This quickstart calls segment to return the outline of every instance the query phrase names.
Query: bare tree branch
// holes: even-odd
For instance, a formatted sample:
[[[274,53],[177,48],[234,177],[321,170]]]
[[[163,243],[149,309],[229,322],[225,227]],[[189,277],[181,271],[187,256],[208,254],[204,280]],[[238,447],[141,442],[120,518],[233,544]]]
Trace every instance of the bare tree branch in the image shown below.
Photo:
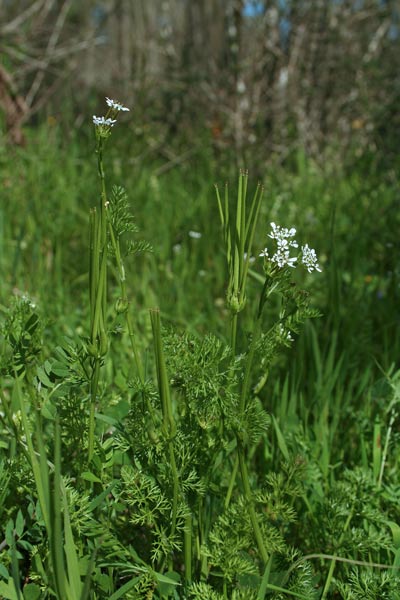
[[[47,0],[36,0],[30,7],[20,14],[14,19],[2,27],[0,29],[0,35],[5,35],[17,32],[19,28],[44,6]]]
[[[66,0],[63,4],[46,48],[45,57],[49,57],[54,52],[67,16],[69,10],[72,2],[72,0]],[[40,69],[37,73],[32,84],[30,89],[27,94],[25,100],[28,106],[31,106],[36,95],[43,81],[45,74],[45,69]]]

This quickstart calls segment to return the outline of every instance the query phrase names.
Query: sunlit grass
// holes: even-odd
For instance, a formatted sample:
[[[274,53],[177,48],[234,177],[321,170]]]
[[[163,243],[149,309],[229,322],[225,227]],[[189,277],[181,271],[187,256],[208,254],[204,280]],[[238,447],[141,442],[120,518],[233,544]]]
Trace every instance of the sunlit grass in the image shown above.
[[[231,170],[215,162],[210,147],[165,170],[156,153],[140,160],[143,150],[117,133],[107,153],[107,190],[123,183],[141,238],[150,241],[154,252],[124,256],[119,225],[105,214],[88,236],[90,208],[114,202],[112,194],[100,200],[94,139],[75,133],[67,135],[55,127],[32,130],[27,147],[0,153],[3,200],[0,207],[0,310],[1,390],[0,479],[3,488],[0,596],[20,598],[24,575],[31,587],[23,591],[27,598],[68,597],[92,598],[145,597],[157,586],[156,598],[261,598],[268,589],[272,598],[303,597],[315,592],[315,598],[343,597],[365,587],[364,574],[381,596],[397,588],[382,576],[385,565],[398,567],[398,435],[396,431],[398,394],[399,295],[397,183],[392,174],[344,170],[328,164],[325,172],[299,154],[293,165],[265,170],[259,222],[250,245],[258,264],[248,263],[245,298],[226,265],[226,251],[219,210],[213,185]],[[259,253],[264,249],[271,222],[295,227],[317,252],[323,273],[295,270],[293,280],[309,292],[322,317],[307,323],[266,367],[252,356],[262,326],[269,330],[281,309],[277,298],[266,305],[262,322],[254,321],[264,278]],[[220,378],[226,402],[236,385],[240,398],[238,413],[248,414],[241,430],[227,412],[225,427],[232,434],[228,445],[218,429],[214,380]],[[228,523],[236,523],[244,538],[254,535],[251,555],[259,553],[259,573],[244,555],[229,555],[228,549],[241,547],[229,530]],[[231,179],[226,211],[231,211],[232,230],[247,231],[236,207],[236,182]],[[107,291],[102,292],[102,226],[110,235]],[[263,425],[262,406],[272,419],[268,433],[257,431],[249,443],[246,430]],[[31,563],[32,548],[46,547],[46,531],[50,545],[45,567],[39,552]],[[243,273],[244,237],[232,259]],[[192,457],[184,448],[192,427],[196,434]],[[376,564],[358,572],[348,560]],[[249,184],[250,200],[257,189],[250,172]],[[268,521],[272,532],[266,542],[262,532]],[[231,316],[241,318],[237,334]],[[141,502],[141,489],[147,490],[146,506]],[[228,349],[239,357],[231,365]],[[288,543],[285,550],[280,549],[280,536]],[[173,522],[164,529],[169,510]],[[182,434],[176,440],[176,418]],[[190,465],[202,476],[196,481]],[[242,300],[236,308],[231,294]],[[169,455],[162,468],[162,451]],[[255,389],[254,405],[247,406]],[[298,566],[304,564],[303,580]]]

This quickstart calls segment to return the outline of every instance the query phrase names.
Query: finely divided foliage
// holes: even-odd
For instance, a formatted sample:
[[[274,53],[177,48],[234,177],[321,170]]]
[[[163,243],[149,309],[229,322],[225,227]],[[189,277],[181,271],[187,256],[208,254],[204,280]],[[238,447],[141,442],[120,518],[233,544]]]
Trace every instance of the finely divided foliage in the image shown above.
[[[230,202],[228,186],[217,198],[227,270],[226,306],[221,311],[221,328],[215,332],[186,331],[154,307],[144,318],[141,306],[149,298],[139,295],[130,255],[151,249],[148,243],[136,239],[138,229],[130,210],[131,199],[121,186],[108,187],[105,165],[106,147],[118,114],[130,109],[107,97],[108,112],[102,117],[93,117],[100,191],[98,204],[90,211],[87,325],[64,337],[51,350],[42,343],[48,325],[35,304],[24,296],[7,309],[0,326],[0,516],[4,524],[0,552],[0,597],[9,600],[97,600],[101,599],[250,600],[297,598],[305,600],[399,598],[399,493],[392,468],[385,481],[391,434],[400,396],[397,376],[389,372],[386,394],[391,423],[382,446],[380,422],[375,424],[371,466],[363,437],[364,466],[336,472],[338,465],[330,465],[329,422],[327,403],[309,419],[300,420],[294,407],[304,401],[288,374],[283,386],[272,377],[286,352],[296,351],[295,336],[305,322],[320,315],[311,305],[309,292],[301,287],[300,264],[309,272],[322,272],[315,250],[296,241],[297,230],[272,223],[267,246],[260,254],[264,261],[252,261],[263,191],[260,184],[248,203],[248,174],[240,171],[236,201]],[[334,382],[340,381],[339,365],[328,382],[320,370],[307,382],[315,394],[315,404],[332,401]],[[190,244],[202,244],[202,234],[190,229]],[[317,341],[313,339],[316,367],[322,363]]]

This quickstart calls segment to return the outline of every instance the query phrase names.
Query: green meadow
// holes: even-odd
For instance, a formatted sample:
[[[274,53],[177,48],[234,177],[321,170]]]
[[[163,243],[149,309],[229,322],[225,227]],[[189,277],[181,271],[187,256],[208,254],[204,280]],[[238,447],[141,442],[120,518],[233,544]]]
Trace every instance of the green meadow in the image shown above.
[[[26,147],[0,147],[0,597],[8,600],[163,599],[234,600],[289,599],[395,600],[400,598],[399,359],[400,353],[399,170],[373,154],[336,161],[333,153],[317,163],[296,149],[281,163],[249,156],[244,164],[215,150],[206,133],[192,146],[188,141],[172,144],[166,157],[136,128],[134,113],[110,130],[85,122],[75,131],[53,121],[26,130]],[[296,231],[298,243],[315,249],[321,271],[298,267],[275,263],[271,223]]]

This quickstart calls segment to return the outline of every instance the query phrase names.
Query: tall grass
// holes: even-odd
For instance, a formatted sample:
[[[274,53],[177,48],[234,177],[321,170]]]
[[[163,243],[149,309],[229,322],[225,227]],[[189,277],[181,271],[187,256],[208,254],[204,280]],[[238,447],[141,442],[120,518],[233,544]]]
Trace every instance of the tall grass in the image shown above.
[[[217,164],[209,148],[165,169],[156,153],[140,160],[143,150],[117,133],[106,154],[107,192],[123,181],[142,239],[150,240],[154,252],[124,256],[123,234],[136,232],[135,227],[118,230],[118,221],[96,211],[89,239],[89,209],[98,204],[99,190],[93,139],[74,133],[67,135],[53,126],[33,130],[27,148],[0,155],[3,200],[0,207],[1,413],[0,457],[2,489],[0,559],[0,594],[5,598],[267,598],[397,598],[399,545],[397,405],[400,397],[397,376],[399,301],[397,181],[392,175],[318,168],[299,153],[291,166],[265,172],[259,226],[245,225],[257,183],[240,178],[238,197],[234,181],[218,206],[212,183],[230,172],[229,166]],[[273,361],[267,361],[271,327],[282,307],[274,295],[266,304],[263,269],[242,259],[248,240],[255,256],[263,249],[271,221],[295,227],[318,252],[323,272],[315,278],[296,270],[293,276],[297,287],[309,291],[322,317],[306,324],[293,343],[283,343]],[[101,277],[106,234],[109,239],[107,289]],[[122,195],[102,197],[102,201],[120,206]],[[237,394],[237,414],[229,410]]]

